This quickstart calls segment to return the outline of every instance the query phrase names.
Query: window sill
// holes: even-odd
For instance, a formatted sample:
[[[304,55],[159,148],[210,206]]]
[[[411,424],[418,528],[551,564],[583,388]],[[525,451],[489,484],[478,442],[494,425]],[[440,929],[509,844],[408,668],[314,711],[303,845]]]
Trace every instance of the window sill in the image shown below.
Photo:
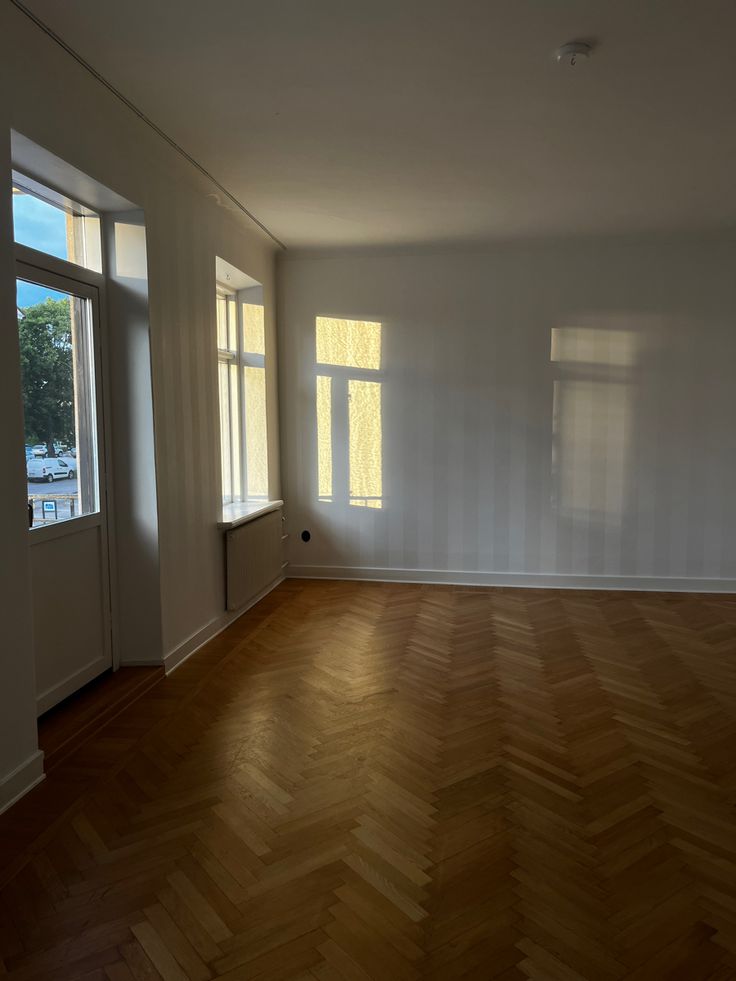
[[[253,520],[265,514],[283,507],[283,500],[269,501],[255,500],[257,501],[244,501],[223,505],[221,519],[218,523],[218,529],[226,531]]]

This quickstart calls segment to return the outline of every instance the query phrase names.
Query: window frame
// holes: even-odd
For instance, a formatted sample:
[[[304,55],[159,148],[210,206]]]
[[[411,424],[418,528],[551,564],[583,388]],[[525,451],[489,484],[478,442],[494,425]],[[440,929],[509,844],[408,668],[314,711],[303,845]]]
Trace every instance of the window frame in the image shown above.
[[[264,380],[266,355],[246,351],[244,347],[245,334],[243,312],[244,303],[240,295],[241,291],[235,290],[217,281],[216,286],[216,320],[218,405],[220,409],[218,416],[221,425],[222,413],[221,406],[222,394],[220,386],[220,365],[236,366],[236,394],[238,425],[238,452],[234,451],[232,404],[232,395],[228,395],[228,410],[230,469],[230,493],[226,494],[224,478],[222,432],[220,432],[221,478],[221,500],[222,506],[263,499],[259,496],[251,496],[248,491],[248,457],[246,437],[246,397],[245,368],[250,367],[264,369]],[[235,347],[221,348],[219,315],[217,307],[221,298],[234,305],[235,325]],[[241,492],[237,496],[234,492],[236,486],[235,475],[237,469]],[[268,444],[267,412],[264,420],[266,427],[266,447]],[[227,334],[229,340],[230,326],[230,314],[228,310]],[[270,500],[268,487],[264,500]],[[228,392],[230,383],[231,372],[228,372]],[[237,467],[235,458],[240,458]]]
[[[315,406],[317,397],[317,379],[321,377],[329,379],[332,491],[332,495],[320,495],[319,490],[319,465],[316,469],[316,499],[319,504],[336,504],[373,513],[386,510],[386,495],[383,486],[383,470],[381,474],[382,496],[376,497],[352,496],[350,484],[351,478],[349,431],[350,427],[350,383],[360,381],[379,384],[380,388],[381,412],[383,417],[384,380],[386,376],[383,357],[383,320],[365,321],[381,325],[381,350],[380,365],[377,369],[319,361],[317,350],[317,321],[322,318],[317,317],[314,322]],[[315,446],[319,455],[319,433],[315,430]],[[383,432],[381,427],[381,461],[384,455]],[[345,319],[325,317],[324,319]],[[319,424],[315,418],[315,428]]]
[[[88,302],[91,317],[89,343],[93,369],[90,379],[94,388],[95,422],[94,431],[95,481],[95,507],[84,513],[47,525],[34,525],[29,531],[31,543],[46,541],[97,526],[105,526],[111,505],[109,482],[111,470],[109,443],[107,438],[106,421],[109,416],[109,408],[106,400],[109,387],[103,348],[105,343],[104,280],[103,275],[15,242],[15,277],[75,296]],[[81,496],[81,476],[77,481]]]
[[[50,185],[41,183],[23,172],[13,168],[11,172],[11,196],[16,189],[22,194],[36,199],[73,219],[72,232],[74,257],[61,257],[18,241],[14,236],[14,248],[24,250],[33,255],[45,257],[43,268],[55,269],[55,263],[62,263],[67,274],[84,282],[95,282],[104,276],[103,214],[57,190]],[[96,234],[92,235],[87,224],[90,220],[97,223]],[[52,265],[45,265],[47,259]],[[11,201],[11,211],[15,207]]]

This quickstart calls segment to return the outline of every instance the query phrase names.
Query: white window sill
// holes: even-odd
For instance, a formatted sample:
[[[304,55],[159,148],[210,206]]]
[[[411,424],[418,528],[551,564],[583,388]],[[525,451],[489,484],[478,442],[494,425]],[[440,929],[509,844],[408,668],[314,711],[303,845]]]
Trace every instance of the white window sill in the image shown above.
[[[222,530],[229,530],[272,511],[280,509],[283,505],[283,500],[270,501],[256,500],[236,502],[224,505],[222,509],[222,518],[218,524],[218,528]]]

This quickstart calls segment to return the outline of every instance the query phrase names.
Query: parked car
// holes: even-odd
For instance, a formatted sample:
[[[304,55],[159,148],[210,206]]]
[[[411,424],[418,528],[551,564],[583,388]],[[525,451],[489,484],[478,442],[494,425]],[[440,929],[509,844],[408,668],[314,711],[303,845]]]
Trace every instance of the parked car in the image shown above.
[[[25,455],[26,461],[34,458],[34,455],[32,447],[26,444],[25,447]]]
[[[75,454],[68,450],[60,454],[60,459],[66,463],[70,471],[70,477],[76,477],[78,470],[78,461]]]
[[[48,453],[48,444],[44,443],[35,444],[31,449],[33,455],[40,457],[46,457]],[[56,442],[53,444],[54,448],[54,452],[57,457],[67,454],[68,450],[66,446],[60,443]]]
[[[27,474],[28,480],[45,481],[51,483],[58,479],[74,478],[76,474],[76,461],[71,458],[37,458],[27,462]]]

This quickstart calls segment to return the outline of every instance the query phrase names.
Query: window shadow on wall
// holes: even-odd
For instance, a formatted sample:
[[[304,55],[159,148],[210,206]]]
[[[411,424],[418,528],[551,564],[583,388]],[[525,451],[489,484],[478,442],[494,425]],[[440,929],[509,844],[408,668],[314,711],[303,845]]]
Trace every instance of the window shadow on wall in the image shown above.
[[[560,326],[551,329],[550,359],[553,370],[552,446],[551,457],[553,507],[560,516],[575,521],[593,522],[606,527],[620,526],[626,509],[632,470],[636,375],[641,355],[642,336],[628,324],[606,320],[594,326]]]

